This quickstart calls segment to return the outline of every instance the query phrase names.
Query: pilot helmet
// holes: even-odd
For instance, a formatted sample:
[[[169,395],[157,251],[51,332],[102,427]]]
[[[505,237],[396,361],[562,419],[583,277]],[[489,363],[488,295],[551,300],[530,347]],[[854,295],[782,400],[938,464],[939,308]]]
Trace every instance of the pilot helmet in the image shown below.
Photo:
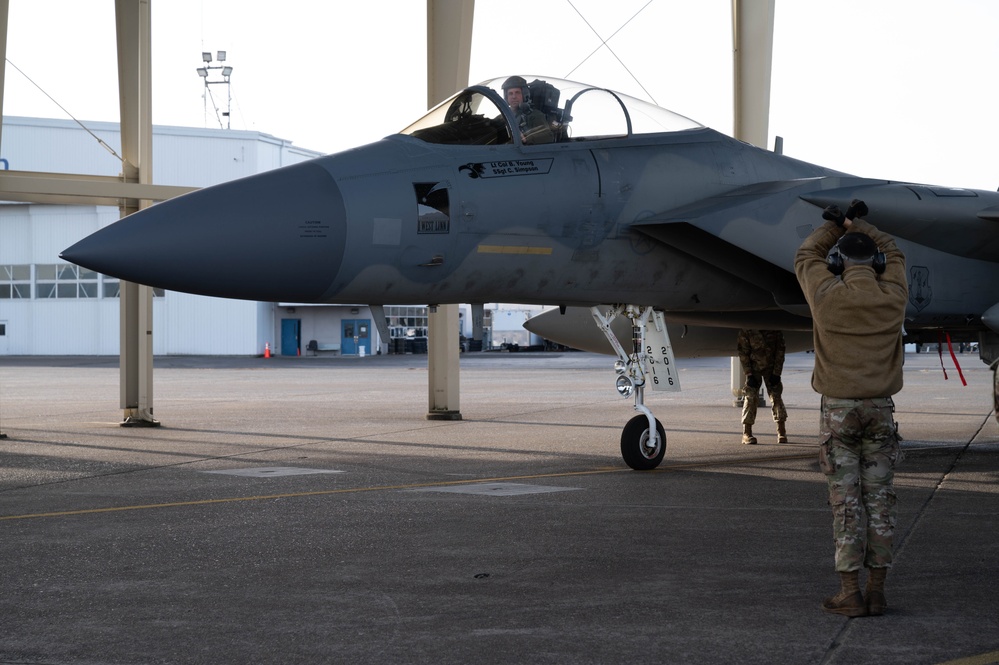
[[[514,75],[510,77],[503,82],[502,87],[505,96],[509,88],[519,87],[522,91],[524,102],[526,103],[530,102],[530,89],[526,81],[523,77]]]

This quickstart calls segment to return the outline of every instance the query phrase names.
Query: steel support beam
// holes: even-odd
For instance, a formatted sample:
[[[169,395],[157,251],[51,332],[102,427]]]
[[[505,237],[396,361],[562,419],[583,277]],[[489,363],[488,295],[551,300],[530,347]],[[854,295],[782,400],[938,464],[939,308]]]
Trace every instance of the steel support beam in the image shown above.
[[[734,121],[734,137],[761,148],[767,148],[769,132],[769,118],[775,0],[732,0],[733,45]],[[742,389],[746,379],[739,358],[734,356],[731,360],[731,388],[735,406],[742,406]]]
[[[762,148],[767,148],[768,139],[775,0],[733,0],[734,108],[734,137]]]
[[[9,0],[0,0],[0,147],[2,147],[3,107],[5,81],[6,59],[6,51],[8,28],[9,4]]]
[[[189,187],[156,185],[124,181],[122,176],[103,176],[17,171],[0,171],[0,200],[59,205],[94,205],[137,208],[140,200],[159,201],[168,199],[198,189]]]
[[[151,55],[151,29],[150,0],[116,0],[115,5],[123,171],[124,182],[148,185],[152,184]],[[121,280],[120,303],[120,385],[121,407],[124,412],[123,426],[155,426],[160,424],[153,418],[153,339],[152,288]],[[126,204],[119,207],[122,217],[151,205],[150,199],[139,199],[137,205]]]
[[[432,107],[468,84],[474,0],[427,0],[427,96],[428,108]],[[457,303],[430,307],[428,315],[428,378],[429,405],[428,419],[460,420],[459,357],[459,316]]]
[[[2,146],[3,106],[4,88],[5,82],[6,48],[9,6],[9,0],[0,0],[0,146]],[[8,437],[0,430],[0,439],[4,439]],[[2,427],[2,421],[0,421],[0,427]]]

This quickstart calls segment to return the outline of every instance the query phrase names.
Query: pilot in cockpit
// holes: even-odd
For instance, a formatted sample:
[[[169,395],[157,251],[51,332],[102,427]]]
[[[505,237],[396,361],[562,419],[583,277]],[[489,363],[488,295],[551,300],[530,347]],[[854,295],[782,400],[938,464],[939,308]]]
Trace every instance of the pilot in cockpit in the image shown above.
[[[555,138],[551,127],[548,122],[544,113],[531,107],[530,89],[525,79],[519,76],[511,76],[502,85],[505,99],[513,111],[520,130],[523,144],[540,144],[553,142]]]

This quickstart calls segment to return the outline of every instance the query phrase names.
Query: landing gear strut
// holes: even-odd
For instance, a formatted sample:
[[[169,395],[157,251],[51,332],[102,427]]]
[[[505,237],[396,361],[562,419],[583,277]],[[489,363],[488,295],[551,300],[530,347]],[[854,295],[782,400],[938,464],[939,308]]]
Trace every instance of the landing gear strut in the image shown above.
[[[993,414],[998,423],[999,421],[999,360],[996,360],[991,367],[993,374],[994,411]]]
[[[618,356],[615,366],[617,373],[616,388],[621,397],[635,397],[635,410],[641,413],[629,421],[622,432],[621,441],[622,457],[628,466],[636,470],[650,470],[656,468],[663,459],[666,447],[666,437],[664,427],[644,404],[644,391],[647,383],[651,384],[653,390],[679,391],[680,387],[668,334],[662,313],[648,307],[633,305],[616,305],[603,314],[598,307],[591,307],[591,314]],[[611,322],[622,314],[632,322],[633,351],[628,354],[610,328]]]

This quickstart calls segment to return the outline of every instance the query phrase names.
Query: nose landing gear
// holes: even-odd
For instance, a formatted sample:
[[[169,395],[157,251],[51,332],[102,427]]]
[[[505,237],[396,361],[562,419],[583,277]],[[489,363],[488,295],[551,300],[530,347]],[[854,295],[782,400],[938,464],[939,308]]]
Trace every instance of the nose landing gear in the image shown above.
[[[632,305],[616,305],[603,314],[598,307],[591,307],[591,314],[618,356],[615,368],[618,374],[616,385],[618,393],[625,398],[635,396],[635,410],[641,414],[632,418],[623,429],[621,439],[622,458],[629,467],[636,470],[652,470],[662,462],[666,447],[666,437],[664,427],[644,404],[644,390],[648,382],[654,391],[679,391],[680,387],[671,345],[662,313],[647,307]],[[609,326],[617,316],[626,316],[632,323],[633,352],[627,353]]]

